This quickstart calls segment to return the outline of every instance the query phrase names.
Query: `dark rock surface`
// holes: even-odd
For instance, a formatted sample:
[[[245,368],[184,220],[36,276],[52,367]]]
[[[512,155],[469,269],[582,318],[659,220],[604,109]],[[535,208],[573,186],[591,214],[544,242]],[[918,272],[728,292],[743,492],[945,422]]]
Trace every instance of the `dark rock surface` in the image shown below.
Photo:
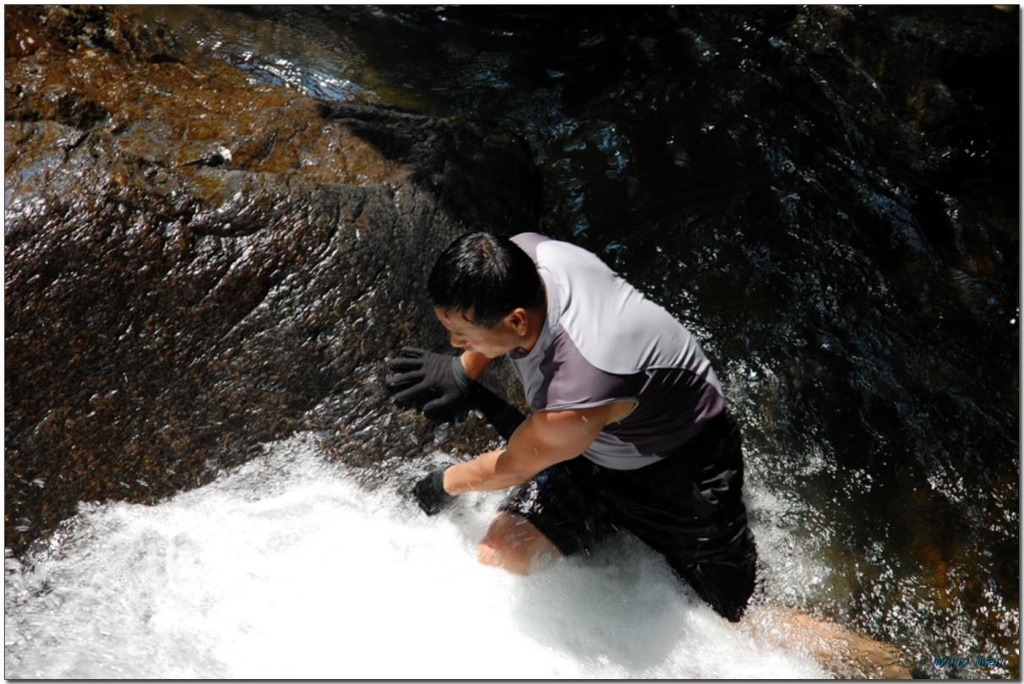
[[[421,288],[435,253],[466,229],[516,232],[537,226],[540,188],[526,148],[503,134],[466,122],[433,119],[382,108],[322,103],[280,87],[252,84],[230,64],[184,54],[170,33],[140,24],[116,8],[7,6],[5,43],[5,407],[6,547],[19,553],[85,501],[117,499],[148,503],[210,480],[221,468],[242,462],[262,443],[301,429],[327,430],[335,455],[357,465],[420,453],[435,440],[434,428],[414,413],[393,411],[383,389],[384,359],[405,342],[446,347]],[[478,420],[459,431],[441,432],[471,451],[491,437]]]

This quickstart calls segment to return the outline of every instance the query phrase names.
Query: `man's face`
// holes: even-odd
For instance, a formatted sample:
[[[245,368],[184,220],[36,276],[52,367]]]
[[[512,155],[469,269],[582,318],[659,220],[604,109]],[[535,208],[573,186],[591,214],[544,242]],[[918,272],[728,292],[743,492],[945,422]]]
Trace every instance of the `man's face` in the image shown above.
[[[446,310],[435,307],[435,313],[442,325],[450,332],[450,344],[454,347],[476,352],[492,359],[501,356],[518,347],[520,339],[509,324],[508,317],[492,327],[475,324],[466,318],[461,309]],[[473,318],[470,311],[468,318]]]

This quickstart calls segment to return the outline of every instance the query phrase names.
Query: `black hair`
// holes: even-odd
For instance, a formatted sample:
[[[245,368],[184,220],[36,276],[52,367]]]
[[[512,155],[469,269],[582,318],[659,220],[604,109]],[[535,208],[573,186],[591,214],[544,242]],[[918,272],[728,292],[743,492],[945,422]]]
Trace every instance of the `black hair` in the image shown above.
[[[443,251],[434,264],[428,280],[428,293],[433,306],[445,310],[460,309],[463,316],[475,324],[492,327],[515,308],[520,307],[530,310],[543,309],[546,305],[543,284],[533,261],[521,248],[509,239],[482,232],[466,234],[457,239]]]

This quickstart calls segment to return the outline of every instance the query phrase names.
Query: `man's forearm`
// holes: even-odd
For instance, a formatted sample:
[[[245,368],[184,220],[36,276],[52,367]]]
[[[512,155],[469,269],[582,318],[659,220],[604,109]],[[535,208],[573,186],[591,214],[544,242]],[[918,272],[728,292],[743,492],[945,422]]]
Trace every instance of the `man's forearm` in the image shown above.
[[[464,351],[460,358],[466,371],[473,380],[479,380],[492,360],[484,355],[474,351]]]
[[[619,416],[632,406],[624,401],[588,409],[538,412],[533,414],[520,424],[510,438],[506,448],[485,453],[470,461],[448,467],[444,473],[443,488],[448,494],[456,495],[475,490],[486,491],[502,489],[527,482],[543,470],[557,463],[574,458],[585,451],[606,424],[610,415]]]
[[[444,488],[447,493],[456,495],[471,491],[488,491],[502,489],[527,482],[536,472],[528,472],[515,467],[514,461],[505,449],[485,453],[472,460],[449,467],[444,474]]]

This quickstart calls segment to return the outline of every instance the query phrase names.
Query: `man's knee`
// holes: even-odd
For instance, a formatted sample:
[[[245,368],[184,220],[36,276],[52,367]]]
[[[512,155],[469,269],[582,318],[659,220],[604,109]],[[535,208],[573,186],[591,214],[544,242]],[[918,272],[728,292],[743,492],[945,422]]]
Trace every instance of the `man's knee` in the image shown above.
[[[514,574],[524,575],[529,574],[531,564],[528,558],[524,558],[515,548],[508,547],[499,541],[485,541],[480,542],[477,547],[477,559],[481,564],[504,569]]]
[[[531,523],[523,517],[503,511],[496,516],[483,540],[478,544],[477,551],[478,561],[486,565],[498,567],[515,574],[525,575],[542,568],[559,555],[557,548]]]

